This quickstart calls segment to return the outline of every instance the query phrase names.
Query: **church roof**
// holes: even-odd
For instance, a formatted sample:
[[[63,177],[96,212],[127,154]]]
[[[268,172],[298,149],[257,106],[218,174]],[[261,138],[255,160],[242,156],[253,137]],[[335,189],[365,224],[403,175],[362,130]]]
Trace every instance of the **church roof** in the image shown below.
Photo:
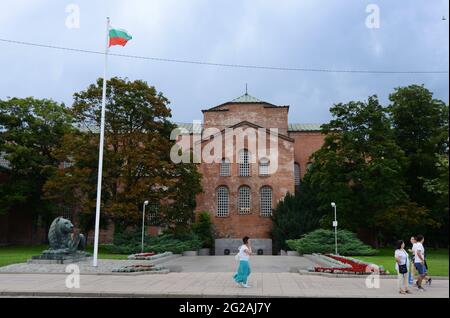
[[[231,103],[265,103],[261,100],[260,100],[257,98],[248,94],[249,93],[245,93],[245,94],[231,101]]]
[[[295,132],[314,131],[320,131],[321,129],[321,124],[309,123],[294,123],[288,125],[288,131],[291,132]]]
[[[289,108],[289,106],[278,106],[268,102],[259,99],[251,95],[246,92],[245,94],[234,99],[230,101],[226,102],[214,107],[204,110],[201,111],[203,112],[216,111],[226,111],[229,109],[223,109],[222,107],[227,105],[236,104],[260,104],[265,106],[263,107],[276,108]]]

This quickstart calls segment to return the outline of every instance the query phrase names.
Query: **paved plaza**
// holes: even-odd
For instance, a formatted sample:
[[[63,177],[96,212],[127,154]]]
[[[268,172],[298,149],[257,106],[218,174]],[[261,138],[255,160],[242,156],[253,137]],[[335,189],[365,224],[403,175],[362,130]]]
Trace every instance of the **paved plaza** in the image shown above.
[[[249,283],[252,287],[247,289],[239,287],[231,280],[233,272],[221,273],[207,273],[203,272],[189,273],[185,272],[156,275],[137,275],[132,276],[120,275],[81,275],[79,289],[69,289],[65,287],[66,276],[61,274],[0,274],[0,296],[69,296],[92,297],[359,297],[400,297],[404,298],[419,297],[449,297],[449,280],[435,280],[432,286],[422,293],[414,290],[414,294],[405,296],[397,294],[396,279],[381,279],[379,288],[368,289],[363,278],[335,278],[311,275],[301,275],[297,273],[255,273],[250,276]]]
[[[404,298],[419,297],[449,297],[449,279],[436,279],[426,291],[421,293],[413,289],[414,294],[405,296],[397,294],[396,279],[388,278],[381,278],[379,288],[366,288],[366,277],[334,277],[299,273],[293,271],[304,269],[313,265],[308,259],[301,257],[273,256],[260,256],[252,258],[252,268],[253,272],[248,282],[252,287],[248,289],[241,288],[231,280],[236,263],[233,256],[212,256],[208,257],[184,257],[172,258],[160,265],[178,270],[167,274],[117,274],[103,275],[93,272],[80,275],[80,288],[70,289],[66,287],[67,274],[62,270],[58,272],[22,273],[0,272],[0,296],[38,296],[43,297],[54,296],[95,297],[400,297]]]
[[[181,257],[170,260],[161,264],[176,271],[189,272],[231,272],[236,268],[237,262],[234,258],[234,256],[210,256],[208,257]],[[253,272],[258,273],[279,273],[295,271],[298,272],[298,269],[305,270],[316,265],[305,257],[291,256],[254,256],[251,260],[251,267]]]

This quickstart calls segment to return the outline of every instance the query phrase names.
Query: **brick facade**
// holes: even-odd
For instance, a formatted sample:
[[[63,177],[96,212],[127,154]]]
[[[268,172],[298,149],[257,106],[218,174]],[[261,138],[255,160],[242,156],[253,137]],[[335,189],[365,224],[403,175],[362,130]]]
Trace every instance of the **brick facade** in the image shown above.
[[[305,174],[311,155],[322,146],[324,139],[319,130],[319,125],[289,125],[288,120],[289,106],[276,106],[256,99],[247,94],[235,100],[203,111],[204,119],[202,126],[204,131],[208,128],[216,128],[222,131],[226,128],[255,128],[278,128],[278,168],[275,173],[268,176],[260,176],[259,171],[259,159],[254,160],[250,167],[251,172],[250,176],[239,176],[237,158],[236,154],[243,148],[248,147],[248,141],[239,145],[233,140],[233,151],[230,176],[220,176],[221,158],[215,158],[216,162],[199,164],[199,172],[203,175],[202,182],[204,192],[197,196],[197,212],[204,211],[210,212],[215,228],[217,238],[237,239],[247,235],[255,239],[269,239],[272,225],[271,217],[261,216],[260,205],[261,196],[260,192],[261,188],[267,186],[272,190],[272,209],[288,193],[295,193],[294,163],[299,164],[301,177]],[[251,190],[250,214],[241,214],[238,205],[238,193],[241,186],[248,186]],[[218,216],[218,188],[225,186],[228,190],[228,216]],[[210,136],[203,135],[201,146],[202,151],[213,140]],[[229,159],[229,154],[225,153],[225,146],[222,146],[223,157]],[[226,144],[224,138],[221,136],[222,144]]]

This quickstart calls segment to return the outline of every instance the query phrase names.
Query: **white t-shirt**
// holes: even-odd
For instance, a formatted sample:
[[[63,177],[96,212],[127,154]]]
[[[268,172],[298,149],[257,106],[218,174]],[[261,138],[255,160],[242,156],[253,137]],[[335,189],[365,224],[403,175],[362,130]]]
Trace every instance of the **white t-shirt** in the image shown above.
[[[400,265],[405,265],[407,263],[408,255],[406,251],[402,249],[397,249],[395,252],[395,258],[400,258]]]
[[[421,254],[423,259],[425,259],[424,252],[424,248],[422,244],[418,242],[414,244],[412,249],[414,253],[414,262],[417,263],[421,263],[421,260],[418,255]]]
[[[239,259],[242,260],[249,260],[249,255],[244,252],[245,251],[249,251],[248,247],[244,244],[245,245],[240,246],[239,251]]]

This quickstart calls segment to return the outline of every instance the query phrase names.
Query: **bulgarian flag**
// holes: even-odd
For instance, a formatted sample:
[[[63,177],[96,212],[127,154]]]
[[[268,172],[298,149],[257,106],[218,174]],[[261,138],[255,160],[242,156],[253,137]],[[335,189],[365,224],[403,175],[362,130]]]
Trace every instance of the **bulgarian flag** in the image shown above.
[[[126,45],[128,41],[132,39],[131,35],[126,31],[122,29],[117,29],[111,28],[109,31],[109,47],[116,45],[126,46],[124,45]]]

